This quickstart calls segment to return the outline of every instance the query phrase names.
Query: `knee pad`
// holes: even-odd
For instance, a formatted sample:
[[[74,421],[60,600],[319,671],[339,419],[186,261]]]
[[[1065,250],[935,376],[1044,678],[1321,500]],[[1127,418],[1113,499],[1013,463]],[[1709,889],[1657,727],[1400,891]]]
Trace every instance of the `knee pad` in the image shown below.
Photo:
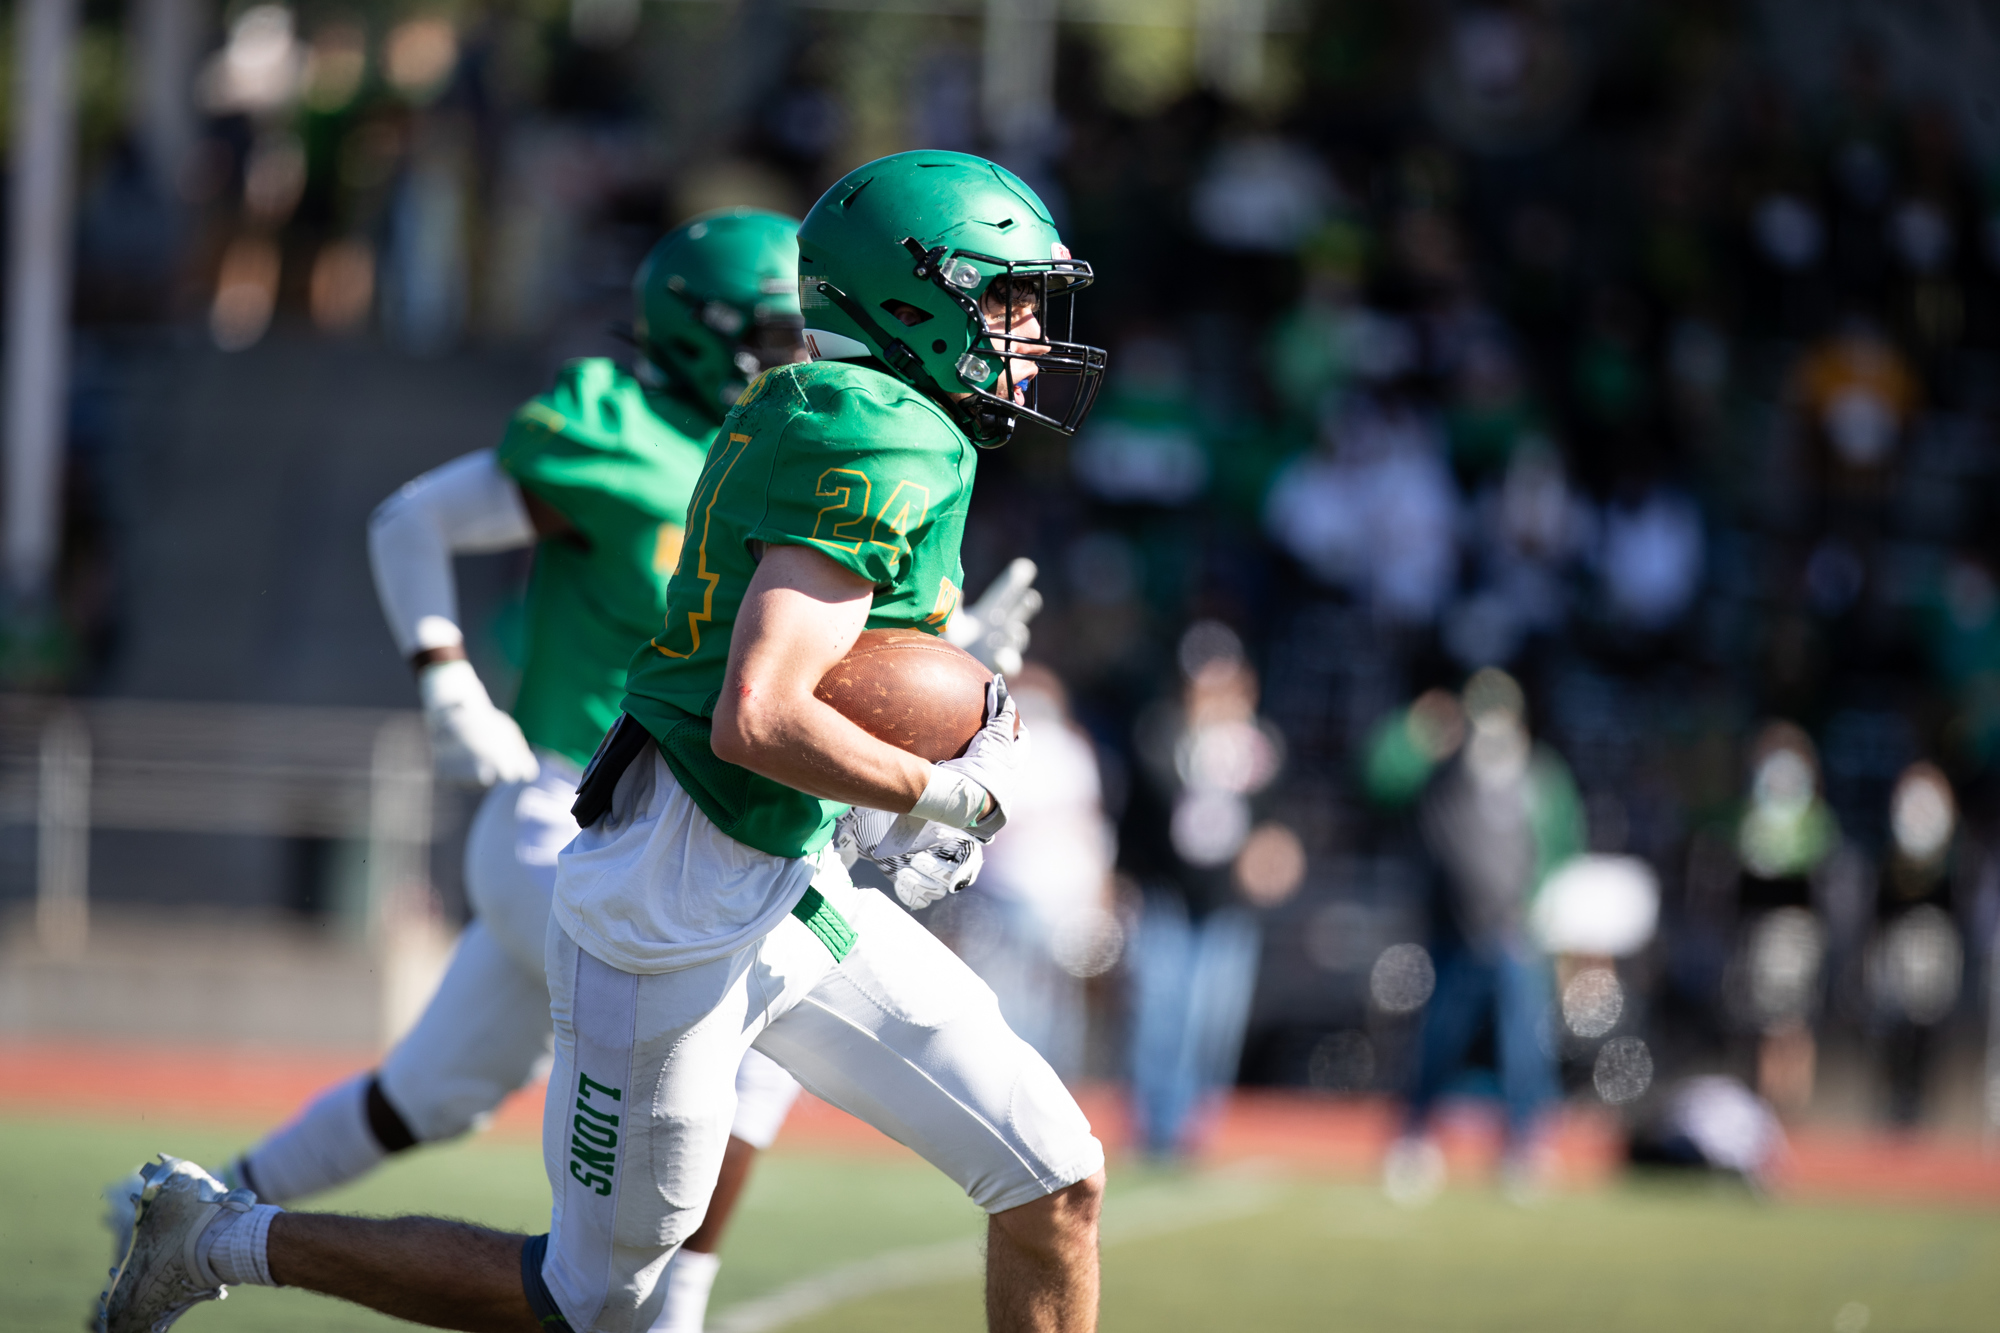
[[[395,1154],[416,1146],[418,1138],[384,1094],[379,1074],[368,1081],[365,1097],[365,1110],[370,1131],[386,1154]]]
[[[525,1239],[521,1256],[522,1281],[527,1304],[544,1333],[572,1333],[572,1328],[556,1304],[542,1276],[542,1269],[550,1235],[544,1233]]]

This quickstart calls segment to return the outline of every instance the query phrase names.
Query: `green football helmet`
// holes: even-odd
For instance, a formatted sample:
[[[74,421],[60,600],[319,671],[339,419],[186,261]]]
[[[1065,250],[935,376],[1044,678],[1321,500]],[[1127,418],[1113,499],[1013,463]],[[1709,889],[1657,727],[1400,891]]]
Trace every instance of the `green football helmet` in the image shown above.
[[[636,316],[632,337],[642,356],[640,378],[673,391],[719,421],[750,379],[763,369],[799,358],[801,321],[797,284],[797,220],[776,213],[744,207],[703,213],[673,230],[652,248],[634,278]]]
[[[815,356],[842,359],[869,357],[946,409],[976,445],[1004,444],[1024,416],[1068,435],[1078,428],[1096,396],[1107,363],[1105,351],[1069,340],[1073,335],[1074,295],[1094,279],[1090,265],[1070,257],[1045,206],[1026,183],[996,164],[969,154],[916,150],[885,157],[854,170],[821,196],[800,227],[799,289],[808,346]],[[1007,331],[1029,312],[1040,316],[1041,333],[1030,339]]]

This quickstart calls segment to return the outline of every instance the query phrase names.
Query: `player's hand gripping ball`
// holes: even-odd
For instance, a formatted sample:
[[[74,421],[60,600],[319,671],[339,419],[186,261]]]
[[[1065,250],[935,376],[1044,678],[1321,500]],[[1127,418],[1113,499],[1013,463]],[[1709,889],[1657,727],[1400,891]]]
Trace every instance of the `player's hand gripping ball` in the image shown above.
[[[1004,826],[1028,748],[1029,735],[1019,716],[1018,707],[1007,691],[1004,677],[995,675],[987,685],[985,700],[985,721],[959,756],[942,762],[938,767],[960,772],[984,789],[992,799],[992,809],[970,830],[982,841],[989,841]]]
[[[822,678],[815,695],[879,739],[966,775],[993,797],[993,809],[970,831],[912,815],[852,808],[836,824],[836,845],[881,867],[901,901],[915,910],[973,882],[983,860],[982,846],[1005,821],[1004,811],[1027,739],[1002,677],[993,676],[970,655],[919,630],[864,631],[851,652]]]
[[[878,739],[971,778],[992,797],[993,809],[973,830],[982,841],[990,839],[1005,822],[1005,812],[1029,739],[1002,677],[993,675],[968,653],[922,631],[902,629],[865,630],[845,658],[828,671],[815,688],[815,696]]]

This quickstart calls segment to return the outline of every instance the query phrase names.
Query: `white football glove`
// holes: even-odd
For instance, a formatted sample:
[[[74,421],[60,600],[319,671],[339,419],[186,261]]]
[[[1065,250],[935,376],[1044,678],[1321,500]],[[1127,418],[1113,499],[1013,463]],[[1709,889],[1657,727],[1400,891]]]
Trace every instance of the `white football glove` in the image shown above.
[[[965,755],[939,763],[936,768],[968,778],[992,798],[993,808],[984,818],[966,826],[982,841],[989,841],[1006,822],[1006,809],[1011,801],[1029,743],[1028,729],[1019,721],[1018,706],[1009,696],[1003,675],[995,675],[987,687],[986,722],[968,744]]]
[[[983,846],[971,833],[918,817],[855,807],[841,816],[835,826],[835,847],[871,861],[887,875],[898,898],[913,911],[972,884],[983,862]]]
[[[501,782],[526,782],[538,776],[539,763],[514,718],[494,706],[471,664],[463,659],[429,664],[419,672],[418,681],[436,774],[443,780],[488,787]]]
[[[971,654],[987,667],[1004,675],[1019,672],[1030,635],[1028,623],[1043,607],[1043,597],[1033,586],[1038,570],[1034,561],[1019,556],[1000,574],[971,607],[961,606],[948,622],[942,638]]]

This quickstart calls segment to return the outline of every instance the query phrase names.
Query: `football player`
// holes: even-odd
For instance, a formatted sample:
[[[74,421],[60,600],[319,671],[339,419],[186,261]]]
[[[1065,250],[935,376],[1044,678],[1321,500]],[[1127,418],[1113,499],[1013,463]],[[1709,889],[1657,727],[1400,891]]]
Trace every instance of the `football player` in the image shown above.
[[[1003,1023],[990,989],[883,894],[852,885],[840,849],[876,861],[911,907],[964,886],[977,870],[980,845],[1004,824],[1024,738],[1001,678],[989,686],[986,723],[961,757],[933,764],[878,741],[812,694],[866,627],[944,628],[959,602],[959,544],[979,447],[1003,444],[1023,417],[1072,432],[1094,399],[1105,355],[1049,332],[1057,307],[1090,281],[1031,188],[993,163],[961,154],[917,151],[869,163],[833,186],[801,225],[799,271],[815,362],[763,372],[725,420],[689,500],[687,537],[667,595],[666,627],[632,659],[623,711],[579,785],[580,834],[559,856],[547,958],[556,1040],[543,1137],[554,1202],[550,1233],[526,1238],[432,1218],[373,1219],[286,1212],[172,1157],[147,1166],[131,1248],[105,1295],[103,1324],[115,1333],[165,1326],[179,1310],[235,1281],[302,1286],[420,1323],[467,1329],[643,1331],[664,1305],[663,1270],[698,1226],[726,1158],[737,1066],[754,1047],[814,1091],[927,1156],[989,1213],[987,1307],[993,1329],[1094,1329],[1103,1149],[1053,1070]]]
[[[552,1036],[543,957],[557,853],[578,831],[570,810],[580,772],[618,709],[631,650],[659,626],[695,477],[727,407],[761,368],[801,358],[794,218],[740,208],[693,218],[656,244],[635,278],[634,371],[602,358],[568,363],[553,388],[518,410],[499,446],[469,454],[412,480],[378,508],[369,525],[369,550],[378,594],[398,648],[415,669],[439,777],[490,787],[466,839],[465,880],[474,911],[440,986],[417,1023],[377,1067],[330,1089],[221,1171],[222,1180],[275,1204],[300,1200],[360,1176],[390,1155],[468,1132],[547,1062]],[[670,1294],[658,1330],[698,1333],[717,1265],[716,1244],[757,1149],[769,1146],[799,1089],[770,1059],[748,1051],[736,1075],[737,1104],[724,1166],[703,1228],[687,1242],[664,1278]],[[512,715],[495,707],[465,654],[451,564],[454,554],[501,550],[536,545],[527,601],[526,663]],[[111,1187],[114,1245],[122,1245],[135,1184]]]

